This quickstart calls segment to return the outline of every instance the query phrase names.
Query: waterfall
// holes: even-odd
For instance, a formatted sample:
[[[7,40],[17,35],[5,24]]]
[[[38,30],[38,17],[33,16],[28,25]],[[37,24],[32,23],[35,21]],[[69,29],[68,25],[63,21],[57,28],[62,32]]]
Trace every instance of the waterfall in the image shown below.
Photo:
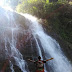
[[[4,59],[5,58],[6,60],[7,58],[10,64],[10,68],[12,72],[15,72],[13,68],[13,64],[14,65],[18,66],[21,70],[23,72],[30,72],[26,69],[27,65],[25,60],[24,60],[22,55],[19,51],[16,46],[17,42],[17,36],[19,35],[19,31],[20,33],[21,31],[13,16],[14,16],[13,13],[14,12],[4,11],[3,8],[0,12],[0,18],[1,16],[0,23],[0,43],[2,43],[4,47],[4,49],[2,48],[0,46],[0,50],[3,49],[4,50],[5,49],[4,53],[5,53]],[[6,72],[4,70],[0,70],[3,72],[3,71]],[[13,62],[14,60],[14,64]]]
[[[70,63],[66,57],[63,53],[60,46],[57,41],[45,33],[43,29],[41,24],[38,23],[37,18],[34,17],[28,14],[21,14],[23,19],[19,21],[22,22],[20,21],[24,20],[23,23],[22,21],[24,27],[24,23],[27,28],[27,33],[28,32],[30,32],[32,35],[35,41],[36,45],[37,54],[40,56],[41,56],[42,60],[44,59],[48,59],[52,57],[55,59],[52,60],[47,62],[44,67],[45,68],[45,72],[72,72],[71,64]],[[18,36],[21,34],[24,36],[24,35],[26,32],[26,31],[23,27],[19,26],[22,25],[22,24],[19,24],[14,17],[15,17],[13,13],[15,12],[10,12],[2,9],[1,11],[0,9],[0,18],[1,16],[0,21],[0,55],[2,50],[3,54],[2,52],[3,56],[3,58],[6,59],[8,59],[11,71],[11,72],[15,72],[14,65],[18,66],[21,71],[24,72],[29,72],[27,65],[28,65],[26,61],[24,60],[23,56],[17,47]],[[28,40],[30,37],[30,36],[26,39]],[[33,50],[32,51],[35,49],[33,48],[32,48]]]
[[[45,69],[45,72],[72,72],[72,70],[71,65],[66,57],[63,53],[60,46],[56,40],[52,38],[44,32],[43,28],[42,28],[41,24],[38,23],[37,18],[34,17],[28,14],[21,14],[28,20],[25,20],[30,22],[28,23],[27,21],[26,25],[29,25],[29,29],[30,29],[35,40],[36,41],[38,53],[42,58],[43,60],[42,50],[43,48],[45,58],[47,59],[51,57],[55,58],[54,59],[48,62],[47,63],[45,67],[46,71]],[[39,42],[40,42],[42,47],[40,47]]]

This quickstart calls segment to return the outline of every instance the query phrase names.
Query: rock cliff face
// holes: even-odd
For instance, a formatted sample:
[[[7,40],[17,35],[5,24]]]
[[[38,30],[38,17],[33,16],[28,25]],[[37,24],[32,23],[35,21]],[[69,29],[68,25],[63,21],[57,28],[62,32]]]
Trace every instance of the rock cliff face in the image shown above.
[[[46,33],[56,40],[59,44],[61,46],[62,50],[69,60],[72,62],[72,56],[71,58],[72,54],[72,44],[63,39],[58,33],[57,35],[57,33],[53,28],[53,26],[48,26],[48,27],[43,24],[44,29]]]
[[[63,40],[61,37],[54,33],[50,34],[50,36],[52,36],[55,40],[56,38],[56,40],[60,45],[62,49],[62,50],[64,53],[72,63],[72,56],[71,58],[72,54],[72,44],[69,43]]]

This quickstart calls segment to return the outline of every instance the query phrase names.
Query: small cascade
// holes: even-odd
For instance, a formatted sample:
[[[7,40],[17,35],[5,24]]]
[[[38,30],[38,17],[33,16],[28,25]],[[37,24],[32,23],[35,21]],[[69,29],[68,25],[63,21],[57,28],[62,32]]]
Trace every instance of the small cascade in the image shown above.
[[[10,12],[5,10],[6,11],[2,11],[0,14],[0,18],[1,17],[0,21],[2,21],[3,17],[4,17],[4,21],[3,19],[4,22],[1,22],[0,24],[0,40],[3,44],[4,45],[4,49],[3,50],[5,49],[4,53],[5,51],[5,57],[4,55],[5,59],[9,59],[8,60],[10,64],[9,63],[11,71],[14,72],[15,72],[13,68],[13,64],[14,65],[18,66],[21,70],[23,72],[30,72],[26,69],[27,65],[25,60],[24,60],[22,55],[19,51],[16,46],[17,42],[17,38],[21,30],[20,30],[18,25],[15,20],[13,16],[14,16],[13,13],[14,12]],[[0,49],[2,49],[1,47]]]

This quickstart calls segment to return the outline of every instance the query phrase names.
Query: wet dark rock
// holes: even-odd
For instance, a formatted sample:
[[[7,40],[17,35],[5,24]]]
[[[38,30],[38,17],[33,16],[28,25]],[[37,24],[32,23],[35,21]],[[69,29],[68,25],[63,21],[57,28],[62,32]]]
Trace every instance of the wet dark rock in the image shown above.
[[[72,62],[72,44],[66,41],[58,34],[56,34],[58,33],[53,30],[52,30],[51,26],[50,28],[47,28],[43,25],[45,29],[45,32],[50,36],[56,40],[59,44],[61,48],[61,49],[69,60],[70,61]]]

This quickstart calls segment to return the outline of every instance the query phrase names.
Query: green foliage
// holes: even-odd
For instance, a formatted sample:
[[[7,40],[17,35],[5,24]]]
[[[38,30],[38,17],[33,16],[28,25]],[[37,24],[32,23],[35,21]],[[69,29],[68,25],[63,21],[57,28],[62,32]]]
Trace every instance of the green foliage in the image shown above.
[[[49,3],[49,0],[46,0],[46,3]]]
[[[58,12],[54,14],[55,15],[51,17],[50,22],[52,25],[53,29],[55,29],[56,32],[65,40],[71,43],[72,43],[72,7],[70,5],[66,4],[67,5],[63,5],[65,6]],[[54,24],[52,24],[52,23],[53,23]]]
[[[54,10],[58,8],[61,3],[58,2],[56,3],[51,2],[53,3],[49,3],[49,0],[30,0],[26,1],[22,0],[22,3],[19,4],[16,9],[18,11],[16,12],[21,12],[26,13],[24,12],[29,13],[33,15],[37,15],[38,17],[41,16],[43,18],[47,17],[45,16],[47,15]]]
[[[17,9],[18,12],[28,13],[34,15],[35,15],[40,18],[47,19],[45,20],[49,22],[46,22],[46,28],[48,28],[49,24],[52,26],[53,30],[55,30],[55,32],[56,32],[65,40],[71,43],[72,43],[72,7],[71,9],[68,3],[67,5],[67,0],[58,0],[58,2],[53,2],[49,3],[49,0],[25,0],[27,1],[22,0],[22,2],[18,5],[16,9]]]
[[[38,13],[38,15],[40,11],[41,12],[43,8],[44,5],[42,5],[46,2],[43,0],[38,0],[40,1],[36,0],[30,0],[26,1],[22,1],[22,3],[18,5],[16,9],[19,13],[20,12],[26,13],[24,12],[34,14]],[[21,10],[21,8],[22,8],[22,9]]]

